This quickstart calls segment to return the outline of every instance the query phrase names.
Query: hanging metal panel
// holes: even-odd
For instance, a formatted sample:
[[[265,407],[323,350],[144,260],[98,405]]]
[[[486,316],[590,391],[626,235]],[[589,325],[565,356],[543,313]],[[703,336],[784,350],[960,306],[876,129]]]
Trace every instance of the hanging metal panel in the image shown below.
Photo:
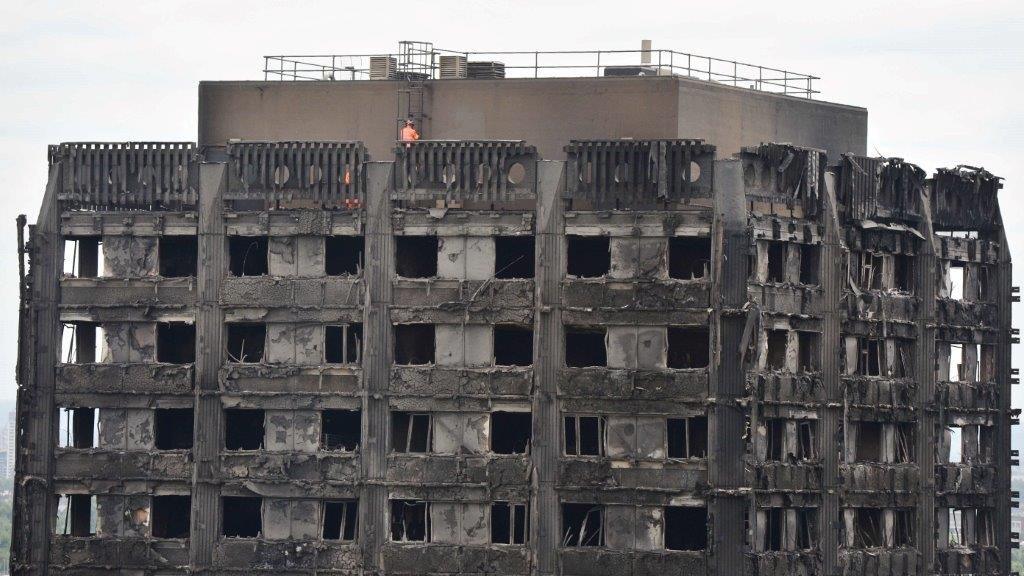
[[[395,150],[396,160],[394,201],[441,201],[448,204],[505,202],[536,199],[536,168],[537,156],[535,148],[520,141],[421,141],[400,143]]]
[[[198,195],[195,144],[186,142],[128,142],[124,143],[78,142],[50,146],[48,153],[50,163],[61,162],[64,166],[59,199],[64,207],[70,209],[115,210],[153,210],[190,208],[196,206]]]
[[[618,209],[665,208],[674,203],[685,202],[695,198],[708,198],[712,196],[715,147],[698,140],[574,140],[565,148],[570,166],[568,172],[571,176],[567,184],[567,197],[595,208]]]
[[[261,200],[277,202],[306,202],[321,207],[350,209],[361,207],[364,197],[364,186],[362,166],[369,158],[362,142],[326,142],[306,141],[260,142],[229,142],[227,149],[229,160],[229,184],[225,200]]]

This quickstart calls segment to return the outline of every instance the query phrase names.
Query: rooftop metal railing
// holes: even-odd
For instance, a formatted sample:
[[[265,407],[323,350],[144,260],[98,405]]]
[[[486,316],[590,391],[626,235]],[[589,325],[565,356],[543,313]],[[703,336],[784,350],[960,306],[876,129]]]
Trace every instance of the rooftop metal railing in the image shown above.
[[[506,78],[542,78],[647,75],[674,75],[762,91],[809,98],[820,92],[814,89],[815,76],[748,63],[662,49],[640,50],[467,52],[432,48],[411,60],[408,52],[385,54],[317,55],[265,55],[264,80],[295,81],[304,80],[325,81],[370,80],[370,57],[394,58],[394,79],[441,80],[439,57],[444,55],[463,56],[467,62],[501,62]]]

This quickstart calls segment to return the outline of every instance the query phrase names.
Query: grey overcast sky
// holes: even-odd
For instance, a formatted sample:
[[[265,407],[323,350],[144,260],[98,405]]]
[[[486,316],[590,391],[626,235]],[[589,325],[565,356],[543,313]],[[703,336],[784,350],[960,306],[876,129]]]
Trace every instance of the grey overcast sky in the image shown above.
[[[261,79],[262,55],[394,52],[400,39],[428,40],[441,47],[463,50],[561,50],[636,49],[642,37],[651,39],[656,47],[745,61],[819,75],[820,99],[866,107],[869,111],[869,153],[904,157],[928,170],[959,164],[982,166],[1007,179],[1001,202],[1014,254],[1024,262],[1024,205],[1017,192],[1024,178],[1024,116],[1021,95],[1024,83],[1024,1],[846,2],[699,2],[545,1],[322,2],[111,1],[54,3],[1,0],[0,5],[0,180],[6,200],[0,204],[0,267],[9,271],[0,278],[0,399],[13,396],[16,357],[17,295],[14,218],[21,212],[34,221],[46,180],[46,144],[64,141],[195,140],[197,127],[197,83],[204,79]]]

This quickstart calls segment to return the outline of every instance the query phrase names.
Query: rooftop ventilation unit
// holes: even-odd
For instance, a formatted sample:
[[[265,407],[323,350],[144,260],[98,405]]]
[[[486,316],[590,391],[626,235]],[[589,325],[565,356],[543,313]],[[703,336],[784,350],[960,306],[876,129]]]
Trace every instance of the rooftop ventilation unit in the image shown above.
[[[387,56],[370,56],[370,80],[380,80],[395,79],[397,71],[397,61],[395,57]]]
[[[642,65],[644,66],[608,66],[604,68],[604,76],[609,77],[634,76],[649,76],[668,75],[656,66]]]
[[[505,66],[503,62],[489,61],[479,61],[477,62],[468,62],[468,77],[475,79],[496,79],[505,78]]]
[[[439,70],[441,79],[461,79],[467,77],[467,60],[465,56],[457,55],[443,55],[439,57]]]

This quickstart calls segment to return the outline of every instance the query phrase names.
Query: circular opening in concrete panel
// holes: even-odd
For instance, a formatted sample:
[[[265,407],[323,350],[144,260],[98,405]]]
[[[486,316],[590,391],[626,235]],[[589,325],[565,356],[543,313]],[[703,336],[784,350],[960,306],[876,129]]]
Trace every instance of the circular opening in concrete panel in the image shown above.
[[[282,186],[288,182],[290,175],[290,171],[287,166],[282,165],[275,168],[274,173],[274,183],[278,186]]]
[[[322,179],[322,170],[319,166],[315,165],[310,165],[307,169],[307,175],[308,181],[311,185],[320,183]]]
[[[450,186],[455,183],[457,176],[457,168],[452,164],[446,164],[442,171],[442,179],[443,183]]]
[[[586,162],[580,166],[579,177],[580,182],[588,185],[593,182],[593,164],[590,162]]]
[[[628,179],[628,166],[624,162],[618,164],[615,169],[614,174],[614,181],[617,183],[625,183]]]
[[[526,173],[525,168],[521,163],[517,162],[509,167],[507,178],[510,183],[514,185],[520,185],[525,179]]]
[[[691,161],[689,169],[689,183],[695,183],[700,179],[701,175],[701,170],[699,164]]]
[[[744,167],[744,185],[751,188],[757,186],[757,172],[755,167],[753,163],[746,163]]]
[[[490,166],[485,163],[481,163],[478,167],[477,171],[476,184],[481,186],[486,184],[490,181],[491,175],[491,171]]]

